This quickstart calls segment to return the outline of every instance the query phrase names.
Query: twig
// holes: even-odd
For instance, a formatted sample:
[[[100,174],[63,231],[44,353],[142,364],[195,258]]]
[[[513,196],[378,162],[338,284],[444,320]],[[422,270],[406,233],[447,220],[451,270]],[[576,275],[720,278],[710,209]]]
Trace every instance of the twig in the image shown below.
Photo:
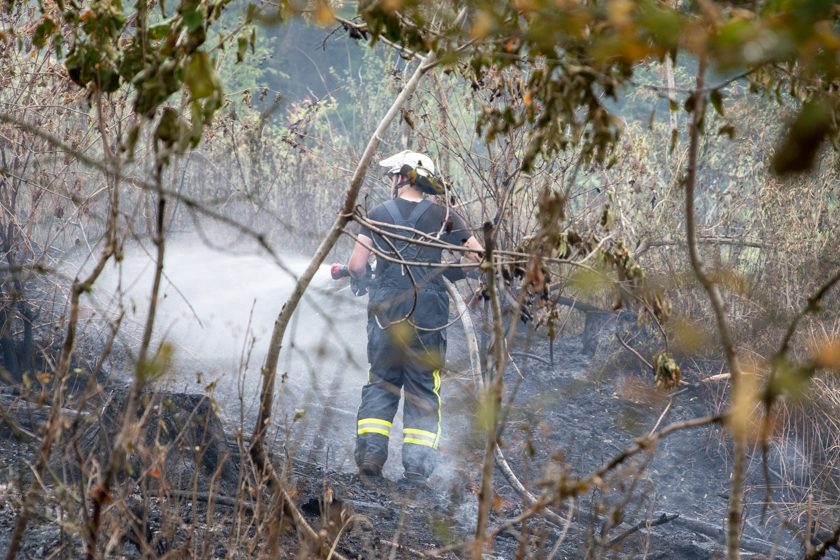
[[[574,512],[574,501],[570,501],[569,503],[566,522],[563,524],[561,532],[557,539],[553,548],[547,559],[548,560],[553,560],[560,548],[563,542],[564,542],[572,521]]]
[[[739,247],[744,247],[764,249],[769,249],[770,245],[761,242],[747,241],[723,237],[697,237],[697,243],[701,245],[727,245]],[[683,240],[669,240],[651,241],[643,240],[635,250],[634,253],[637,258],[645,253],[650,249],[656,247],[678,246],[687,242]]]
[[[157,250],[153,283],[150,295],[149,307],[140,348],[135,366],[134,378],[125,408],[120,430],[114,441],[102,479],[91,495],[92,509],[87,532],[86,554],[87,560],[94,560],[96,553],[96,544],[103,506],[110,500],[111,486],[124,460],[127,447],[133,433],[142,423],[136,421],[136,409],[141,394],[149,378],[151,363],[148,357],[155,321],[164,266],[165,246],[165,216],[167,199],[162,192],[158,192],[157,203],[156,227],[153,238]],[[162,186],[163,159],[159,159],[156,163],[155,181],[158,186]],[[164,159],[165,154],[161,153],[156,156]],[[102,140],[106,139],[103,126]],[[115,190],[120,187],[116,183]]]
[[[350,516],[342,526],[336,535],[333,540],[333,544],[325,560],[331,560],[336,554],[336,550],[341,536],[344,531],[349,525],[353,521],[357,520],[365,522],[373,528],[373,527],[370,521],[366,516],[359,514],[355,514]]]
[[[83,281],[77,278],[72,283],[66,334],[62,346],[53,389],[52,406],[34,470],[36,481],[46,468],[53,445],[60,435],[62,411],[61,405],[75,347],[76,335],[80,313],[80,303],[81,295],[89,290],[103,271],[107,263],[115,253],[118,204],[119,166],[113,176],[114,179],[110,212],[106,232],[107,242],[91,272]],[[38,486],[34,480],[23,498],[22,510],[18,514],[6,554],[6,560],[13,560],[18,552],[37,498]],[[101,112],[101,101],[98,106]]]
[[[709,537],[719,542],[725,542],[726,536],[726,531],[721,525],[713,524],[703,520],[686,517],[682,515],[673,521],[674,525],[678,526],[694,533]],[[740,548],[744,550],[757,553],[771,555],[773,551],[783,553],[785,558],[792,558],[798,556],[796,553],[788,549],[780,549],[773,543],[760,539],[753,538],[744,536],[740,544]]]
[[[641,521],[632,527],[623,532],[619,535],[612,539],[607,544],[607,548],[613,547],[628,537],[642,529],[647,529],[668,523],[681,516],[678,514],[672,514],[662,513],[660,516],[653,520],[647,519]]]
[[[454,303],[460,315],[466,338],[473,381],[477,390],[482,390],[484,382],[481,371],[481,356],[473,322],[464,299],[451,282],[444,279],[450,298]],[[539,499],[530,492],[521,482],[511,468],[502,450],[497,444],[494,451],[494,459],[498,468],[511,486],[529,507],[541,512],[547,519],[561,526],[568,524],[570,520],[564,518],[553,511],[538,504]]]
[[[484,406],[487,432],[486,437],[484,459],[481,472],[481,484],[478,498],[479,506],[472,554],[473,560],[480,560],[483,556],[485,533],[489,519],[490,510],[493,500],[492,471],[494,453],[497,447],[497,429],[498,415],[500,410],[504,376],[505,340],[502,328],[501,308],[495,280],[493,225],[487,221],[484,225],[484,245],[486,253],[486,268],[487,290],[489,294],[493,316],[495,356],[495,376],[491,385],[486,388],[483,398],[487,400]]]
[[[669,401],[665,408],[658,418],[654,426],[648,434],[648,437],[652,436],[655,432],[658,427],[667,414],[671,407],[673,403],[673,395]]]
[[[616,333],[616,337],[624,348],[631,352],[635,356],[653,372],[655,373],[655,369],[651,363],[646,360],[643,356],[625,342],[618,332]]]
[[[724,423],[729,417],[728,412],[715,415],[702,417],[675,423],[668,425],[659,432],[649,436],[638,439],[633,445],[626,449],[603,465],[592,475],[588,479],[592,481],[601,481],[606,474],[613,469],[627,460],[645,449],[649,448],[672,433],[683,430],[707,425]]]
[[[527,359],[532,359],[540,362],[547,365],[552,365],[552,362],[535,354],[526,352],[518,351],[512,351],[508,353],[511,357],[515,356],[519,356],[523,357]]]
[[[551,299],[552,302],[559,305],[563,305],[585,313],[610,313],[611,311],[597,307],[574,298],[559,295]]]
[[[787,352],[790,342],[795,332],[799,322],[807,315],[818,311],[820,302],[827,292],[833,288],[840,280],[840,270],[839,270],[812,295],[808,299],[807,305],[798,313],[789,326],[786,333],[777,355],[782,356]]]
[[[696,232],[694,200],[699,165],[698,160],[701,124],[705,115],[706,106],[704,90],[707,59],[706,55],[700,55],[694,95],[694,106],[690,130],[689,161],[685,183],[685,204],[686,234],[689,257],[695,276],[706,291],[715,316],[723,350],[732,373],[733,394],[737,397],[740,386],[739,368],[734,344],[725,312],[725,305],[719,287],[705,271],[700,258]],[[745,471],[746,471],[746,430],[737,424],[732,430],[733,444],[733,461],[728,513],[728,527],[727,552],[729,560],[738,560],[741,528]],[[735,401],[733,406],[745,406]]]
[[[269,244],[265,235],[244,224],[221,213],[206,207],[201,202],[175,190],[159,187],[152,183],[132,176],[124,175],[121,169],[93,158],[69,146],[56,137],[31,124],[4,113],[0,112],[0,121],[11,124],[44,140],[56,148],[72,156],[83,164],[101,172],[111,179],[117,178],[149,192],[162,193],[169,199],[176,201],[188,208],[204,215],[254,239],[267,253],[277,265],[293,279],[297,281],[297,276],[282,260]]]
[[[384,539],[380,539],[381,543],[391,546],[400,551],[405,551],[420,557],[435,557],[435,555],[426,553],[422,551],[411,548],[399,543]]]
[[[427,62],[427,57],[420,54],[408,48],[393,42],[381,35],[377,39],[377,40],[390,47],[396,50],[402,55],[407,57],[416,59],[423,63]],[[352,29],[360,33],[368,33],[368,29],[367,24],[359,24],[338,16],[333,16],[335,20],[339,23],[346,29]]]
[[[830,536],[824,540],[812,551],[807,554],[807,560],[815,560],[823,558],[830,548],[838,548],[838,544],[840,544],[840,525],[838,525]]]

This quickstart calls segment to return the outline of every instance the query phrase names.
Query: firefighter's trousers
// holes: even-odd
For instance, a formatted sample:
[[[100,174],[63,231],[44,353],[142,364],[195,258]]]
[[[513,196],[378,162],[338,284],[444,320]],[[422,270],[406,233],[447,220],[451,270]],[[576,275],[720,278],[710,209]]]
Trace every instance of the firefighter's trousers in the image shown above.
[[[392,425],[403,390],[405,396],[403,408],[402,460],[406,475],[427,478],[435,468],[441,435],[441,378],[440,371],[445,355],[445,330],[438,330],[417,332],[408,322],[401,322],[384,327],[373,318],[368,323],[368,355],[370,362],[368,382],[362,389],[362,400],[357,417],[356,462],[362,472],[377,472],[387,461],[389,437],[395,436]],[[448,306],[448,300],[443,303],[435,302],[435,306]]]

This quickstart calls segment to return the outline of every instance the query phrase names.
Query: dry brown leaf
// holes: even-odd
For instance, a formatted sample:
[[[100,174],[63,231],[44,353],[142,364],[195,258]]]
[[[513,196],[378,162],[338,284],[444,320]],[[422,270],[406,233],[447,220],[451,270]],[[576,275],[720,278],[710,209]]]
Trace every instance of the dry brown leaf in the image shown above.
[[[817,347],[814,356],[814,363],[819,368],[840,370],[840,340],[829,340]]]

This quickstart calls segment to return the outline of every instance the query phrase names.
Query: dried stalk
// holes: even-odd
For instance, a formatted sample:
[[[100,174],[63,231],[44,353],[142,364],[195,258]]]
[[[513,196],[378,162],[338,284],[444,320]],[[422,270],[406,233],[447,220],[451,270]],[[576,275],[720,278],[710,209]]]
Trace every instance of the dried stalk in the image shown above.
[[[690,139],[688,169],[685,184],[685,201],[686,233],[689,256],[692,268],[696,277],[706,292],[715,315],[722,346],[731,372],[733,394],[737,394],[740,381],[740,371],[733,341],[725,313],[725,305],[719,288],[705,272],[699,255],[697,239],[694,206],[694,196],[697,179],[700,127],[704,117],[706,105],[703,93],[707,61],[705,56],[700,56],[694,95],[694,107],[690,130]],[[736,427],[732,430],[733,442],[733,456],[732,478],[728,511],[728,526],[727,543],[728,559],[735,560],[739,559],[739,551],[745,471],[746,467],[746,435],[743,429]]]
[[[473,559],[481,560],[484,546],[485,535],[494,493],[492,482],[494,453],[497,448],[497,426],[501,404],[501,397],[503,389],[506,348],[499,296],[496,288],[494,258],[495,241],[493,237],[493,227],[488,221],[484,226],[484,234],[487,286],[493,315],[495,362],[493,382],[483,396],[485,400],[484,411],[486,418],[487,435],[484,459],[482,467],[482,478],[479,496],[479,507],[473,551]]]
[[[814,293],[807,299],[807,304],[793,319],[787,330],[780,348],[777,355],[782,356],[788,351],[790,342],[793,337],[800,322],[803,318],[809,314],[818,312],[821,300],[840,280],[840,269]]]
[[[676,519],[681,516],[678,514],[671,514],[663,513],[654,519],[645,519],[620,534],[612,539],[607,543],[606,548],[610,549],[635,533],[643,529],[648,529],[657,526],[665,524]]]
[[[830,536],[823,541],[815,548],[811,551],[807,553],[806,558],[808,560],[817,560],[823,558],[830,548],[839,548],[840,542],[840,525],[838,525]]]
[[[80,312],[79,305],[82,294],[90,291],[92,287],[103,271],[107,263],[116,252],[117,240],[117,224],[119,208],[119,182],[120,170],[119,161],[115,161],[112,176],[110,211],[105,235],[107,240],[101,254],[89,275],[83,281],[76,277],[72,284],[69,306],[70,310],[67,326],[67,330],[62,347],[53,387],[52,406],[34,470],[34,479],[24,497],[21,512],[18,514],[6,554],[6,560],[11,560],[16,557],[32,513],[38,493],[39,481],[43,479],[43,474],[46,469],[53,445],[62,433],[62,404],[68,376],[75,347],[76,335]],[[97,106],[101,125],[103,121],[101,94],[97,99]],[[102,141],[105,146],[106,154],[110,154],[107,135],[102,134]]]
[[[120,431],[116,438],[101,482],[92,492],[92,511],[87,529],[86,558],[90,560],[95,558],[96,544],[101,522],[101,515],[104,505],[110,501],[111,486],[119,468],[124,461],[126,448],[131,436],[137,429],[135,416],[138,402],[149,375],[149,353],[155,320],[159,294],[163,273],[165,250],[165,215],[167,198],[159,189],[157,206],[156,227],[154,242],[156,249],[156,263],[148,313],[136,364],[134,378],[124,413]],[[156,173],[156,183],[162,186],[162,164],[158,163]]]

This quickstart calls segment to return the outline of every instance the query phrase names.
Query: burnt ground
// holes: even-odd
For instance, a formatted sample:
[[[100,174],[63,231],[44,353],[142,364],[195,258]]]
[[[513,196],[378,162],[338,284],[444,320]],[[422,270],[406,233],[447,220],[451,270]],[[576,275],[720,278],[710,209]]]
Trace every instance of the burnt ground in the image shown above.
[[[724,529],[729,481],[730,451],[724,435],[718,428],[703,427],[670,435],[651,453],[638,455],[559,512],[572,518],[566,529],[537,516],[500,532],[486,558],[582,558],[586,557],[703,559],[724,557]],[[396,480],[394,465],[386,472],[388,479],[360,481],[346,461],[333,463],[323,449],[353,437],[349,428],[318,434],[315,453],[303,442],[292,456],[282,456],[282,446],[276,447],[297,504],[313,525],[331,535],[347,522],[336,549],[346,556],[368,558],[415,558],[428,551],[449,547],[441,556],[455,558],[468,556],[460,544],[471,537],[475,524],[483,440],[475,425],[476,395],[461,356],[462,341],[450,334],[449,374],[445,387],[446,434],[441,451],[444,461],[426,488],[409,487]],[[510,464],[526,486],[538,493],[547,477],[588,475],[655,427],[669,399],[654,390],[651,375],[615,343],[609,325],[593,344],[581,334],[554,341],[555,364],[545,363],[550,351],[542,337],[521,336],[516,349],[537,356],[529,359],[518,353],[506,373],[506,423],[500,439]],[[162,492],[141,481],[125,480],[118,490],[124,498],[105,517],[116,524],[127,515],[139,529],[127,537],[108,543],[107,556],[140,557],[157,555],[246,558],[263,549],[266,536],[251,521],[254,504],[204,493],[213,477],[193,478],[193,484],[180,491]],[[50,504],[41,504],[27,534],[21,558],[78,557],[82,552],[79,512],[55,507],[68,487],[51,487]],[[771,554],[774,540],[782,543],[775,558],[799,557],[801,548],[790,534],[779,530],[775,517],[762,515],[761,472],[755,459],[749,472],[743,557],[761,558]],[[4,484],[0,489],[0,550],[6,549],[34,453],[35,443],[16,439],[4,423],[0,448]],[[714,413],[723,399],[720,386],[697,384],[676,395],[660,426]],[[498,494],[489,523],[492,530],[525,511],[523,502],[497,469],[494,481]],[[683,377],[690,383],[721,370],[719,363],[685,360]],[[293,530],[277,535],[279,557],[306,557]],[[660,520],[664,513],[670,521],[645,529],[645,520]],[[236,439],[227,433],[227,445],[236,457]],[[399,462],[398,447],[392,446],[390,464]],[[30,412],[28,428],[37,428],[38,417]],[[236,494],[229,487],[218,494]]]
[[[582,334],[555,341],[556,365],[520,356],[506,374],[509,404],[502,440],[507,458],[522,481],[538,494],[547,475],[585,476],[613,458],[655,426],[669,400],[653,388],[652,375],[641,371],[635,359],[596,347],[594,354],[585,353]],[[642,454],[575,502],[567,535],[555,553],[557,558],[607,557],[707,559],[725,557],[724,523],[728,501],[730,456],[725,437],[718,428],[705,427],[670,435],[651,454]],[[363,484],[351,475],[312,470],[317,493],[325,479],[337,497],[374,521],[379,538],[423,551],[468,540],[474,528],[483,440],[470,422],[474,396],[467,379],[456,379],[449,391],[447,438],[441,452],[456,457],[451,469],[433,476],[427,488],[408,498],[399,483]],[[742,553],[745,558],[770,556],[777,538],[784,547],[776,550],[776,558],[798,557],[800,549],[769,515],[762,521],[761,473],[754,461],[750,471]],[[563,528],[539,518],[500,533],[490,554],[497,558],[531,557],[549,557]],[[713,414],[722,398],[718,387],[690,387],[675,398],[660,426]],[[491,529],[524,512],[525,504],[497,470],[494,483],[499,494],[491,519]],[[684,375],[690,383],[721,370],[719,362],[696,363]],[[544,359],[549,354],[546,342],[520,340],[522,350]],[[635,530],[647,521],[659,520],[664,513],[670,521],[649,529]]]

